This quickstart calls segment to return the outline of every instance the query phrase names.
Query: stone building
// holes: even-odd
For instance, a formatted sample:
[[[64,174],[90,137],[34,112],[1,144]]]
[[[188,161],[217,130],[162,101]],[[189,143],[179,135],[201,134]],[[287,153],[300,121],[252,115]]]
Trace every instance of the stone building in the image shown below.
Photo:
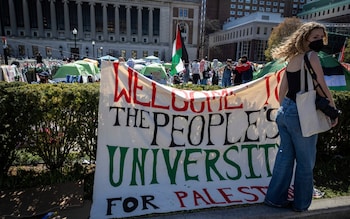
[[[250,15],[250,14],[258,12],[279,13],[284,17],[290,17],[295,16],[302,11],[302,7],[306,2],[306,0],[295,0],[291,1],[279,0],[218,0],[205,0],[207,7],[207,13],[208,19],[218,19],[222,25],[227,21]]]
[[[278,0],[207,0],[202,0],[202,4],[206,4],[206,18],[207,22],[217,20],[222,27],[232,24],[229,23],[238,23],[238,20],[242,21],[242,19],[246,21],[246,16],[256,20],[257,18],[256,14],[266,13],[271,15],[272,13],[280,15],[277,17],[290,17],[295,16],[302,11],[303,6],[307,0],[294,0],[292,1]],[[251,39],[257,34],[252,34],[247,37],[242,37],[240,42],[238,37],[232,38],[231,44],[223,44],[219,45],[219,41],[228,43],[227,35],[224,41],[216,39],[215,45],[215,49],[211,48],[213,41],[212,37],[217,37],[216,35],[220,33],[213,33],[217,30],[206,29],[205,33],[206,37],[202,37],[200,44],[203,49],[200,53],[207,54],[207,56],[214,56],[217,58],[224,57],[236,58],[236,56],[242,53],[250,54],[254,54],[254,60],[259,61],[263,56],[262,52],[266,46],[266,44],[271,28],[264,34],[260,33],[257,35],[260,35],[258,39]],[[237,29],[238,33],[241,29],[245,29],[248,27],[244,27],[239,23]],[[248,48],[259,50],[257,52],[253,51],[244,51]],[[249,28],[254,28],[254,23],[250,22]],[[266,23],[273,22],[272,20],[268,21],[262,21]],[[225,32],[225,27],[221,29]],[[248,41],[249,38],[253,41]],[[226,33],[220,32],[225,35]]]
[[[248,55],[249,59],[258,63],[265,62],[264,50],[266,50],[268,39],[273,28],[284,20],[284,15],[280,13],[264,12],[256,12],[240,18],[230,20],[224,24],[222,30],[216,32],[209,35],[208,57],[211,59],[216,58],[223,60],[230,58],[237,60],[242,55]],[[296,16],[305,21],[315,21],[323,23],[326,27],[329,35],[329,43],[325,50],[328,54],[338,54],[344,43],[345,39],[350,37],[350,0],[335,0],[331,1],[325,0],[319,0],[303,4],[303,10]]]
[[[171,59],[172,49],[177,24],[183,26],[182,33],[191,60],[196,57],[199,32],[200,0],[122,0],[118,1],[112,0],[0,0],[0,13],[1,35],[6,38],[10,56],[19,58],[23,57],[34,57],[39,51],[44,58],[61,58],[74,56],[95,58],[106,55],[140,58],[150,55],[154,55],[167,62]],[[0,52],[3,56],[3,51]]]
[[[262,62],[265,60],[264,53],[267,47],[267,42],[274,27],[283,22],[284,18],[278,13],[256,12],[244,17],[225,23],[222,30],[209,35],[209,58],[211,59],[216,58],[220,60],[225,60],[229,58],[237,60],[243,55],[247,55],[250,60],[257,62]]]

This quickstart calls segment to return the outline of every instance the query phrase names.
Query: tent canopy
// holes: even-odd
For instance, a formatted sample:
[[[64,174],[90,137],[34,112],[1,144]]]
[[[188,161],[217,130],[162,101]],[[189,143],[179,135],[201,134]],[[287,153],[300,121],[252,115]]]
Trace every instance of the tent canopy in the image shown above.
[[[168,77],[165,69],[163,65],[156,63],[152,63],[154,64],[150,64],[142,68],[139,72],[144,75],[152,79],[153,80],[163,84],[165,84],[168,79]]]
[[[98,61],[93,59],[85,58],[84,57],[83,61],[90,62],[97,66],[98,68]]]
[[[119,60],[117,58],[109,55],[105,55],[107,56],[103,56],[98,58],[99,60],[110,61],[114,61]]]
[[[145,67],[145,65],[143,64],[135,64],[133,68],[137,71],[140,72],[141,69]]]
[[[165,69],[171,69],[172,63],[164,63],[163,65]]]
[[[147,62],[154,63],[160,63],[160,59],[158,57],[151,55],[152,56],[148,56],[143,59]]]
[[[151,64],[147,65],[140,70],[140,73],[147,76],[157,74],[162,78],[167,78],[167,77],[166,71],[163,65],[156,63]]]
[[[159,60],[159,58],[155,56],[151,55],[152,56],[148,56],[143,59],[150,60]]]
[[[67,75],[82,76],[88,76],[89,74],[89,72],[81,65],[73,63],[70,63],[63,65],[60,67],[59,68],[53,77],[53,79],[58,79],[60,78],[65,79]]]
[[[94,64],[92,62],[88,62],[83,60],[79,60],[74,62],[76,64],[82,65],[89,73],[89,74],[94,75],[98,74],[100,71],[98,67]]]

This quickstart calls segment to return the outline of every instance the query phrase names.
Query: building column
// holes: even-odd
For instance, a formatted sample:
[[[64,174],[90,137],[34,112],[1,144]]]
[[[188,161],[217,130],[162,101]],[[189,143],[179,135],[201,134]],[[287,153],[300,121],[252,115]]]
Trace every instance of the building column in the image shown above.
[[[91,39],[95,39],[96,35],[95,32],[96,34],[96,28],[95,13],[95,7],[94,9],[95,4],[94,2],[90,2],[90,16],[91,32]]]
[[[119,32],[120,34],[120,29],[119,20],[120,22],[119,15],[119,5],[117,4],[114,5],[115,9],[115,36],[117,41],[120,41],[120,37]]]
[[[108,40],[108,27],[107,12],[107,8],[108,4],[106,3],[102,3],[103,19],[103,36],[104,40]]]
[[[76,36],[80,39],[84,39],[83,21],[82,14],[82,2],[80,1],[76,1],[77,7],[78,23],[78,27],[77,27],[78,32],[78,36]]]
[[[50,8],[51,24],[51,29],[53,38],[57,38],[57,25],[56,16],[55,3],[54,5],[55,0],[50,0]]]
[[[65,37],[69,39],[71,38],[70,22],[69,19],[69,10],[68,6],[69,0],[63,0],[64,6],[64,19],[65,33]]]
[[[11,34],[15,36],[17,36],[18,35],[17,30],[16,14],[13,0],[8,0],[9,8],[10,21],[11,29]]]
[[[149,42],[153,42],[153,8],[150,7],[149,10]]]
[[[126,23],[127,23],[126,27],[127,37],[126,37],[129,42],[131,41],[131,13],[130,9],[131,11],[131,6],[127,5],[129,6],[126,6]]]
[[[138,9],[138,42],[142,42],[142,6],[139,6]]]
[[[28,4],[27,0],[22,0],[23,8],[24,25],[25,32],[25,36],[31,36],[30,21],[29,13],[28,8]]]
[[[36,1],[37,9],[37,15],[38,29],[39,37],[44,37],[44,32],[43,21],[42,8],[41,1],[39,0]]]

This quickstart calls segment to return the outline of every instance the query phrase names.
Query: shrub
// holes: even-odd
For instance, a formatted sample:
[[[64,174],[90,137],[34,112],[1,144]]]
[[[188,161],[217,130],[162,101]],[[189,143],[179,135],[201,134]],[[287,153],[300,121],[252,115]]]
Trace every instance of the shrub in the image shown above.
[[[8,157],[6,164],[2,164],[2,173],[6,173],[14,158],[14,150],[17,148],[27,148],[29,152],[40,156],[48,168],[55,171],[60,169],[64,164],[68,157],[69,153],[75,150],[88,154],[93,159],[95,159],[97,140],[97,122],[99,86],[96,84],[23,84],[20,86],[15,86],[6,89],[7,95],[1,96],[2,108],[3,114],[0,121],[3,132],[2,139],[7,141],[6,147],[7,151],[2,150],[1,156]],[[10,142],[12,146],[7,146]]]
[[[2,82],[0,84],[0,172],[0,182],[2,178],[7,176],[8,169],[9,169],[16,156],[16,149],[19,148],[21,143],[27,134],[28,125],[23,119],[24,115],[26,114],[25,109],[21,108],[21,106],[16,100],[16,93],[9,91],[9,90],[18,88],[26,83],[16,82],[10,83]]]

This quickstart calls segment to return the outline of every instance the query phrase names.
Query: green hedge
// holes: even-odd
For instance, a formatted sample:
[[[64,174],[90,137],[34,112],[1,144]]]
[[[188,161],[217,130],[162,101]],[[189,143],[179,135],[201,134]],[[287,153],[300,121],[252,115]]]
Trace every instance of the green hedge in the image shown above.
[[[336,155],[336,154],[346,156],[350,156],[350,118],[350,91],[332,91],[335,101],[337,108],[341,109],[342,113],[338,120],[338,125],[327,132],[323,133],[319,135],[318,148],[318,153],[325,153],[329,154],[330,153]]]
[[[82,156],[87,156],[91,160],[95,160],[96,156],[98,115],[99,83],[83,84],[40,84],[12,83],[0,82],[0,160],[1,174],[5,175],[15,159],[17,149],[25,149],[34,155],[38,155],[50,170],[60,170],[69,160],[69,155],[72,151],[79,152]],[[340,117],[338,125],[329,132],[320,134],[318,145],[318,151],[320,159],[326,160],[335,156],[349,157],[350,153],[350,117],[349,112],[350,104],[350,92],[341,91],[333,92],[336,104],[343,112]],[[218,89],[218,86],[186,85],[187,86],[179,85],[176,87],[184,89],[201,90]]]
[[[98,109],[99,89],[99,84],[37,84],[15,83],[0,83],[0,90],[1,94],[0,103],[0,138],[1,144],[0,161],[0,165],[3,175],[5,175],[15,158],[15,151],[18,149],[25,149],[35,155],[39,155],[50,170],[60,170],[68,159],[68,154],[74,151],[80,152],[82,156],[87,155],[91,160],[95,160],[97,140]]]

